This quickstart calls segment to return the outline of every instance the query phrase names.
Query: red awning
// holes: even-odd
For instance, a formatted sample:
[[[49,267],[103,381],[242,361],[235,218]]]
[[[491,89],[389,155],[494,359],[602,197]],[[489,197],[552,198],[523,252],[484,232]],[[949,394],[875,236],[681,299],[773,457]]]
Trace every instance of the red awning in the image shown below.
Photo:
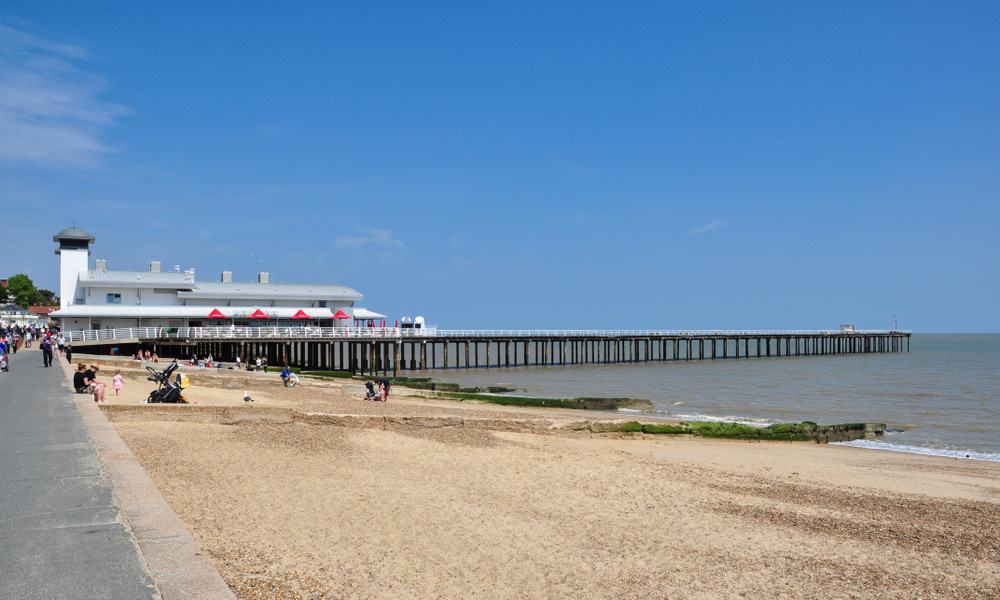
[[[207,315],[206,319],[227,319],[228,317],[222,313],[219,309],[215,308]]]
[[[302,310],[300,309],[299,311],[295,313],[292,317],[292,319],[311,319],[313,318]]]
[[[253,312],[249,317],[251,319],[267,319],[272,318],[266,313],[259,308]]]
[[[332,318],[335,319],[350,319],[351,317],[342,310],[338,310],[333,316]]]

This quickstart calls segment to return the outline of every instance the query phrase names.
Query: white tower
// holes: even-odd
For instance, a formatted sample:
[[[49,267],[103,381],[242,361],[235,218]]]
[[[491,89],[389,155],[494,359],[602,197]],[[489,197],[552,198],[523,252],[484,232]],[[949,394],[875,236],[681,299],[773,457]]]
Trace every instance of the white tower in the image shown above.
[[[59,244],[59,248],[54,252],[60,256],[60,309],[76,303],[79,278],[81,272],[89,270],[90,245],[96,240],[93,236],[81,228],[74,226],[62,231],[53,236],[53,240]]]

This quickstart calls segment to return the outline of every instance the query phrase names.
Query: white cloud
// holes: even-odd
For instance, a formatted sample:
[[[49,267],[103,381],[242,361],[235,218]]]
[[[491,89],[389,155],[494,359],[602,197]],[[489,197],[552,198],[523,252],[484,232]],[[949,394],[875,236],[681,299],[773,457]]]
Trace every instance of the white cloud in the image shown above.
[[[724,224],[725,224],[723,220],[715,220],[700,226],[692,230],[691,235],[702,235],[709,232],[718,230],[722,228]]]
[[[335,238],[333,243],[334,247],[378,252],[384,256],[397,256],[403,254],[406,250],[406,245],[400,240],[396,239],[390,230],[370,228],[357,235],[343,236]]]
[[[103,132],[126,112],[126,108],[102,101],[99,96],[105,87],[103,79],[77,66],[89,57],[85,49],[51,41],[0,24],[0,162],[26,163],[49,167],[91,167],[99,164],[102,156],[113,150],[103,139]]]

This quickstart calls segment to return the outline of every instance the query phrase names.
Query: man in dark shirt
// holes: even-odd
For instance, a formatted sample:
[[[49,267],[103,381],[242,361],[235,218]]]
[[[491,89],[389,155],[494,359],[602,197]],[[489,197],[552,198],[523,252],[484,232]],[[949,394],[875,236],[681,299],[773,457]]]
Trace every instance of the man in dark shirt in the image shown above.
[[[84,365],[78,365],[77,371],[73,377],[73,384],[74,390],[78,393],[88,393],[87,386],[85,379],[86,375]]]
[[[52,363],[53,352],[52,347],[51,341],[46,337],[43,341],[41,345],[41,349],[43,353],[43,363],[45,367],[50,367]]]

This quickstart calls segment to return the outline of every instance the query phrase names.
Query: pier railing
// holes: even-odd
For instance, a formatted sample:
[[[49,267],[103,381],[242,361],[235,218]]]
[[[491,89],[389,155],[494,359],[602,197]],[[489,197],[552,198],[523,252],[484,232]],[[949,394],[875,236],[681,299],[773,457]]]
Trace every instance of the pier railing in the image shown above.
[[[394,328],[286,327],[248,327],[227,326],[223,327],[146,327],[63,331],[66,342],[134,342],[144,340],[333,340],[356,339],[360,340],[434,338],[484,339],[493,338],[612,338],[671,337],[686,338],[796,336],[909,335],[910,331],[894,330],[659,330],[456,330]]]

